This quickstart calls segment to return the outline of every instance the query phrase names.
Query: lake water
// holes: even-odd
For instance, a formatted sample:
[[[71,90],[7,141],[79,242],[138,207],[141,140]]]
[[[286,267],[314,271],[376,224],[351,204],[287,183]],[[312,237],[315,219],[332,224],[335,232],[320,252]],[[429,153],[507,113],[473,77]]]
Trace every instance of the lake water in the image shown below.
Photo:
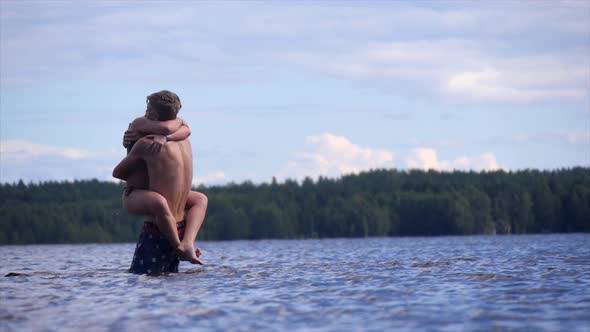
[[[0,246],[2,262],[0,269],[0,331],[152,331],[221,330],[225,331],[288,330],[340,331],[345,330],[380,331],[393,329],[418,331],[507,330],[590,331],[590,234],[566,235],[491,236],[412,238],[333,239],[324,240],[200,242],[205,264],[202,268],[181,262],[180,273],[163,276],[140,276],[127,273],[135,244]],[[5,277],[10,271],[27,275]]]

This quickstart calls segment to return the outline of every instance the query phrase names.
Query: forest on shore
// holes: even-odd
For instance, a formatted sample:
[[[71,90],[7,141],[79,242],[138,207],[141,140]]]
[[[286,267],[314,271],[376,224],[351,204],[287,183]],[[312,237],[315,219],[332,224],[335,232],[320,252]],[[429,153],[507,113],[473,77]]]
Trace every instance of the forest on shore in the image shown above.
[[[520,171],[466,172],[375,170],[333,179],[321,177],[315,180],[308,178],[300,182],[292,180],[259,184],[247,183],[195,188],[209,197],[209,206],[198,240],[268,239],[391,236],[432,236],[443,235],[590,232],[590,168],[578,167],[551,171],[525,170]],[[119,242],[135,242],[141,229],[142,218],[128,215],[121,205],[122,184],[92,180],[85,181],[0,184],[0,244]]]

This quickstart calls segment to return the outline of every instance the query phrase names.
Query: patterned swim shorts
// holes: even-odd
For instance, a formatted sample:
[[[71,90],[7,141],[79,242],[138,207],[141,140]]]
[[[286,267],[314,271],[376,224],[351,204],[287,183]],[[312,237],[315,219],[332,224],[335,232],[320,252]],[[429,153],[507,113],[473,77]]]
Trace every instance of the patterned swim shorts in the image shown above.
[[[179,258],[172,247],[153,222],[145,221],[143,228],[136,246],[131,266],[128,272],[136,274],[171,273],[178,273]],[[177,222],[177,229],[180,240],[183,239],[185,228],[185,221]]]

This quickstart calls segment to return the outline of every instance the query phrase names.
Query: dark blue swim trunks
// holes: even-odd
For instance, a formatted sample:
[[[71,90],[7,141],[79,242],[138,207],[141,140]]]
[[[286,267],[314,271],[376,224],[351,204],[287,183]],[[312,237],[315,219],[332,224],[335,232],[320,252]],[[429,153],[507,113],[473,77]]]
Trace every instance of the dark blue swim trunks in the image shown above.
[[[131,266],[129,270],[130,273],[141,274],[164,273],[174,273],[178,272],[179,258],[172,247],[162,234],[154,223],[145,221],[142,232],[137,243]],[[185,221],[177,222],[177,229],[180,240],[183,239],[185,228]]]

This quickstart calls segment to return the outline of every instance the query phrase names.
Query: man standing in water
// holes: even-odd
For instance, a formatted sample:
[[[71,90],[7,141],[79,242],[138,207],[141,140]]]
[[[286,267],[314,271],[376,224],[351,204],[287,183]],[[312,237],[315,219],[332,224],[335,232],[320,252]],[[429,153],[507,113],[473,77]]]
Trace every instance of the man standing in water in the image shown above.
[[[144,224],[143,231],[138,242],[131,267],[129,272],[141,274],[147,273],[178,272],[179,259],[200,263],[198,259],[199,251],[195,252],[193,245],[200,223],[184,223],[184,212],[191,187],[193,172],[192,149],[190,141],[186,139],[179,141],[167,141],[164,136],[150,135],[137,141],[129,153],[115,168],[113,176],[128,182],[128,190],[134,190],[129,181],[134,173],[143,167],[147,170],[147,178],[142,181],[147,185],[138,187],[159,194],[165,198],[170,212],[174,219],[170,221],[165,218],[149,218]],[[180,106],[180,101],[177,95],[169,91],[164,90],[149,96],[146,117],[151,120],[161,121],[175,119]],[[190,246],[183,245],[187,241],[180,242],[184,237],[191,241]],[[174,220],[182,220],[174,226]]]

